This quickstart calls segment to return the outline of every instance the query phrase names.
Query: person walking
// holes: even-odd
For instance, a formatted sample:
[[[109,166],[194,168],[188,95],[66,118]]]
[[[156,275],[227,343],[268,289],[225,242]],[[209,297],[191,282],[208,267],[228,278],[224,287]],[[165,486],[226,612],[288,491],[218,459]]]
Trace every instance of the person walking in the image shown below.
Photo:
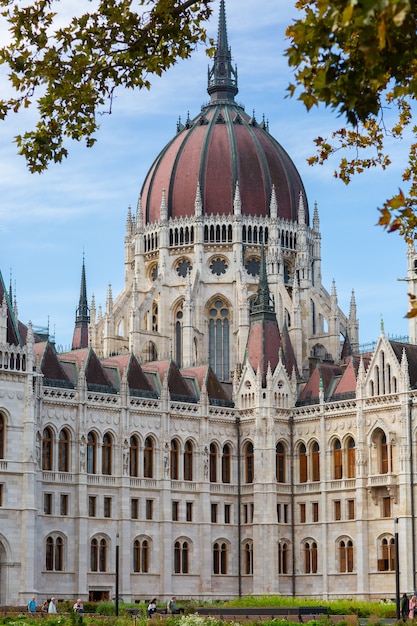
[[[35,596],[32,596],[31,600],[29,600],[27,604],[27,608],[29,613],[34,614],[36,611],[36,603]]]
[[[414,619],[416,607],[417,607],[417,599],[416,595],[413,594],[409,602],[409,619]]]
[[[405,622],[408,617],[409,613],[409,601],[408,594],[404,593],[401,600],[401,611],[403,622],[404,620]]]
[[[52,597],[49,603],[48,609],[48,613],[51,614],[56,614],[57,612],[56,603],[56,599],[53,597]]]

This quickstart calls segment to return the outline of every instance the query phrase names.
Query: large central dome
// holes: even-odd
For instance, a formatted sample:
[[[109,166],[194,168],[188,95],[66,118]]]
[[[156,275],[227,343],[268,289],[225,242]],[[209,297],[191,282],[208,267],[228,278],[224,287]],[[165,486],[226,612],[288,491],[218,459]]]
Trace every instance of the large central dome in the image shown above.
[[[249,116],[234,98],[238,91],[236,69],[232,66],[231,55],[228,45],[224,1],[221,0],[217,46],[213,67],[209,72],[208,89],[211,99],[194,119],[187,119],[185,125],[178,124],[178,133],[159,154],[147,175],[141,193],[145,223],[159,222],[163,197],[166,203],[168,219],[194,216],[196,195],[200,191],[203,215],[233,215],[233,204],[237,183],[239,186],[242,215],[265,217],[269,215],[272,191],[275,187],[278,207],[278,217],[292,221],[297,221],[300,190],[304,198],[307,224],[308,218],[307,202],[301,178],[289,155],[269,133],[267,123]]]

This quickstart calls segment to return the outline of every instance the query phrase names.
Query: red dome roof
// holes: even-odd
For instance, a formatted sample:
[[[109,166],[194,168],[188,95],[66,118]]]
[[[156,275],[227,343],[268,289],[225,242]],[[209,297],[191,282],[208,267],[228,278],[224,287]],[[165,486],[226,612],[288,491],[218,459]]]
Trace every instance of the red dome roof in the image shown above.
[[[179,125],[177,134],[160,153],[147,175],[142,190],[142,206],[146,224],[159,221],[163,195],[165,191],[168,218],[189,217],[195,215],[195,202],[198,184],[200,188],[203,215],[233,215],[233,202],[237,182],[239,184],[242,215],[269,216],[272,188],[275,187],[278,207],[278,217],[293,221],[297,220],[300,190],[303,192],[306,220],[308,224],[307,202],[302,182],[296,167],[285,150],[269,133],[266,122],[257,123],[234,100],[237,90],[237,74],[231,63],[231,55],[228,46],[223,0],[220,9],[218,42],[213,68],[210,73],[208,91],[211,96],[211,101],[194,120],[187,120],[185,126]]]

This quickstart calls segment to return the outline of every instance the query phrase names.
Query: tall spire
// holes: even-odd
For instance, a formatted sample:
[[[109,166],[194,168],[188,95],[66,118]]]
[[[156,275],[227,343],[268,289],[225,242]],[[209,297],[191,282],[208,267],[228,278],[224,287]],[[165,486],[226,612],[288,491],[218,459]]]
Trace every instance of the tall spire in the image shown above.
[[[72,348],[74,350],[88,347],[88,328],[90,321],[89,309],[88,305],[86,284],[85,261],[83,254],[82,272],[81,279],[79,304],[76,313],[76,319],[74,333],[73,335]]]
[[[234,100],[234,96],[238,93],[237,80],[237,68],[232,66],[232,58],[228,43],[226,21],[225,5],[224,0],[221,0],[220,5],[217,45],[215,53],[213,66],[208,73],[208,92],[211,97],[211,101],[224,100]]]

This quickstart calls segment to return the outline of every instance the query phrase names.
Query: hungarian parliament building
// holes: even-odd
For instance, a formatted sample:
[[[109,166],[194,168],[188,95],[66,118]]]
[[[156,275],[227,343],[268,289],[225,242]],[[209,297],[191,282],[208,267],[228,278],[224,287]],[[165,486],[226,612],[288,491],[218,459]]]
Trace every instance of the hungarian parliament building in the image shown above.
[[[116,297],[109,286],[103,309],[87,297],[88,264],[80,260],[80,288],[71,351],[59,352],[52,338],[18,319],[16,299],[0,273],[0,605],[25,605],[30,597],[91,600],[114,599],[135,603],[153,597],[213,601],[243,596],[276,594],[291,597],[377,599],[394,597],[398,572],[402,593],[416,590],[417,347],[416,322],[411,319],[408,341],[392,341],[382,330],[371,352],[360,351],[358,319],[354,291],[347,313],[339,309],[336,285],[322,285],[319,207],[310,207],[300,175],[287,152],[269,132],[268,123],[251,115],[236,100],[238,81],[228,41],[224,0],[220,0],[216,51],[208,73],[208,101],[195,116],[178,123],[175,135],[154,159],[141,188],[135,210],[128,208],[126,220],[124,286]],[[407,256],[409,292],[417,296],[417,254],[411,245]],[[395,559],[397,537],[401,554],[401,569]]]

